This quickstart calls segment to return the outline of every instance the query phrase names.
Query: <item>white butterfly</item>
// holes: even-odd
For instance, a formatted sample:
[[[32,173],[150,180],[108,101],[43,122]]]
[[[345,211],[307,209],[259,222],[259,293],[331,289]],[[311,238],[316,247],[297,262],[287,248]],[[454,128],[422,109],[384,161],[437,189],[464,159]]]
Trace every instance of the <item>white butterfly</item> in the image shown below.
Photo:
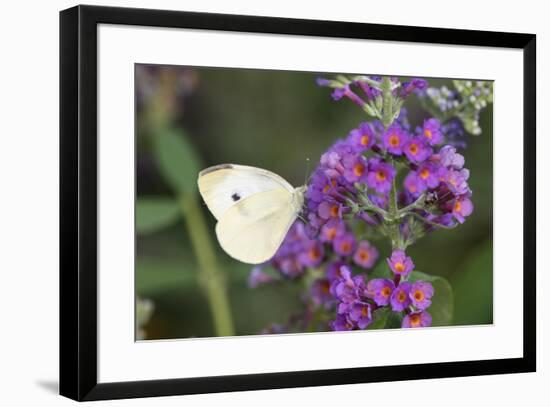
[[[228,255],[244,263],[259,264],[271,259],[283,241],[287,233],[302,209],[305,187],[294,188],[283,178],[267,170],[248,166],[229,164],[222,164],[205,169],[199,173],[198,182],[199,190],[206,204],[218,222],[216,226],[216,235],[221,246]]]

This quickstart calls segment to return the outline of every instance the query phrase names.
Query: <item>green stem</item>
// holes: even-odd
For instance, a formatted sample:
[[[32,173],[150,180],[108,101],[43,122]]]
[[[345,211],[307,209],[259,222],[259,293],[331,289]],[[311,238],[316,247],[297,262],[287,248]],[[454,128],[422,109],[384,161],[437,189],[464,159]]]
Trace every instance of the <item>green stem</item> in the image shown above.
[[[392,84],[389,77],[383,77],[381,84],[382,90],[383,104],[382,119],[381,121],[387,131],[393,120],[393,97],[391,91]]]
[[[181,195],[179,199],[180,209],[184,217],[193,248],[199,264],[199,281],[201,285],[205,289],[214,322],[215,333],[219,336],[230,336],[234,335],[234,331],[229,302],[226,290],[225,282],[223,273],[216,260],[214,248],[211,241],[203,214],[197,200],[194,196]]]
[[[410,212],[406,214],[414,217],[432,226],[439,228],[450,230],[450,229],[454,229],[457,225],[457,224],[452,225],[454,226],[448,226],[435,222],[431,221],[420,215],[414,212]]]
[[[392,187],[390,192],[389,201],[389,213],[392,219],[388,226],[389,234],[392,244],[392,250],[394,250],[401,247],[400,228],[399,230],[400,220],[398,217],[399,211],[397,203],[397,197],[395,177],[392,182]]]

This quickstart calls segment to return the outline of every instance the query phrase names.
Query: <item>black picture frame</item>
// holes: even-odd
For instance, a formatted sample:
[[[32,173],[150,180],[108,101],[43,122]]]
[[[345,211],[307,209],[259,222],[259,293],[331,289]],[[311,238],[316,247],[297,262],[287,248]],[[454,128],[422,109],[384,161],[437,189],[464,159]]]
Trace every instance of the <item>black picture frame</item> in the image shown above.
[[[60,12],[60,394],[78,401],[156,396],[359,383],[527,372],[536,371],[536,202],[535,140],[536,130],[536,35],[525,34],[325,21],[157,10],[86,6],[81,5]],[[97,383],[97,291],[97,196],[98,168],[97,129],[97,28],[100,23],[140,26],[186,28],[240,32],[313,36],[513,48],[523,50],[524,183],[523,278],[523,357],[519,358],[306,371],[108,383]]]

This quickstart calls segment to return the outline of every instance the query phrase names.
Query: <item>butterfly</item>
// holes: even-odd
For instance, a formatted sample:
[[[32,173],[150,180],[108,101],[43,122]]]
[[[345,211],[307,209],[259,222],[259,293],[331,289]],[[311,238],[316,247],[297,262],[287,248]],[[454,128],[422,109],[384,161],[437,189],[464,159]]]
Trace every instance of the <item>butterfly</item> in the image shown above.
[[[228,255],[244,263],[259,264],[271,259],[282,243],[288,231],[300,213],[304,202],[305,186],[295,188],[280,176],[267,170],[255,167],[231,164],[222,164],[205,169],[199,173],[198,180],[199,191],[207,206],[217,220],[215,231],[220,245]]]

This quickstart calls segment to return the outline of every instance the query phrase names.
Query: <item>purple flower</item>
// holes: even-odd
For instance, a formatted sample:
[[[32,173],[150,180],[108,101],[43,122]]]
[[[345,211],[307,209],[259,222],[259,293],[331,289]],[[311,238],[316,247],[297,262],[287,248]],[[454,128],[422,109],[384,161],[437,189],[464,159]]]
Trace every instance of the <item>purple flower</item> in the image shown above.
[[[251,288],[256,288],[261,285],[271,283],[277,281],[273,276],[264,272],[260,266],[255,266],[252,270],[249,276],[248,281],[248,286]]]
[[[432,153],[432,149],[426,145],[426,143],[419,137],[414,137],[409,140],[405,145],[403,150],[410,162],[415,163],[420,163],[426,160]]]
[[[432,145],[432,146],[440,144],[443,140],[443,135],[441,131],[441,126],[440,121],[434,118],[429,119],[424,121],[422,129],[422,136],[428,144]]]
[[[367,241],[360,241],[357,246],[356,250],[353,257],[354,262],[359,266],[366,269],[370,269],[376,261],[378,257],[378,250]]]
[[[345,97],[346,97],[361,108],[367,103],[356,94],[352,91],[349,85],[344,86],[339,88],[334,89],[331,95],[333,100],[337,101]]]
[[[414,282],[410,288],[409,296],[411,300],[413,305],[420,310],[423,310],[427,308],[431,305],[431,299],[434,293],[434,289],[431,283],[419,280],[419,281]]]
[[[402,281],[398,286],[393,292],[390,299],[392,310],[396,312],[400,312],[406,309],[410,305],[411,301],[409,297],[411,286],[411,282]]]
[[[345,224],[340,220],[336,218],[331,219],[321,227],[320,240],[325,243],[330,243],[338,236],[345,232]]]
[[[353,156],[349,155],[345,157],[344,166],[344,176],[347,181],[353,184],[355,182],[363,181],[366,177],[368,169],[368,164],[366,159],[361,155],[357,155]]]
[[[452,207],[452,213],[458,222],[463,223],[465,222],[465,218],[470,215],[473,211],[473,204],[469,198],[465,197],[456,198]]]
[[[349,269],[350,266],[349,266],[345,263],[341,261],[336,261],[328,264],[326,271],[327,277],[332,281],[337,280],[342,278],[342,272],[341,272],[343,265],[345,269]]]
[[[412,171],[407,174],[404,180],[404,187],[407,192],[415,198],[417,198],[427,189],[426,184],[423,180],[420,179],[416,172]]]
[[[403,98],[407,97],[410,93],[417,89],[421,90],[426,88],[428,86],[428,82],[426,80],[418,78],[413,78],[411,81],[407,81],[402,83],[401,92],[400,96]]]
[[[465,161],[464,156],[456,152],[456,147],[449,145],[444,145],[440,150],[438,154],[440,163],[442,166],[459,170],[463,168]]]
[[[355,323],[359,329],[365,329],[372,321],[371,307],[368,303],[357,301],[352,304],[349,311],[349,319]]]
[[[329,324],[332,330],[337,331],[349,331],[354,329],[354,326],[352,322],[350,322],[346,316],[341,314],[338,314],[335,320],[330,322]]]
[[[388,130],[384,133],[382,138],[384,147],[388,150],[387,151],[395,155],[402,155],[403,149],[409,138],[408,133],[403,130],[399,125],[394,124],[388,128]]]
[[[349,143],[355,152],[363,152],[371,148],[375,141],[375,136],[372,128],[369,123],[361,123],[359,127],[350,131],[348,138]]]
[[[445,177],[445,181],[449,189],[453,194],[458,195],[469,193],[470,191],[467,181],[469,177],[469,170],[465,169],[459,170],[452,170],[452,169],[447,172],[447,176]]]
[[[356,276],[352,276],[351,269],[347,266],[342,266],[340,269],[340,278],[332,282],[330,289],[331,294],[336,298],[343,303],[349,304],[361,298],[366,288],[364,281],[364,277],[360,275]]]
[[[304,247],[312,242],[306,234],[304,224],[300,221],[296,221],[292,226],[286,236],[285,239],[270,262],[272,266],[288,277],[294,278],[302,274],[304,270],[304,265],[300,262],[299,258],[303,251]]]
[[[315,267],[319,265],[322,261],[324,257],[324,249],[322,243],[318,241],[309,241],[303,245],[302,251],[299,255],[298,258],[301,264],[307,267]]]
[[[388,279],[378,278],[370,280],[367,284],[367,295],[379,306],[385,306],[389,304],[392,293],[395,288],[394,282]]]
[[[336,253],[342,256],[350,256],[354,252],[355,248],[355,239],[353,233],[344,233],[334,239],[333,244],[333,248]]]
[[[407,256],[403,250],[394,250],[391,255],[391,256],[387,261],[390,268],[396,275],[399,275],[404,277],[408,275],[414,268],[414,264],[411,258]]]
[[[396,172],[395,168],[391,165],[380,160],[381,159],[373,158],[369,160],[369,171],[367,177],[367,183],[368,187],[373,188],[377,192],[381,194],[385,194],[389,192],[391,188],[392,182],[395,176]]]
[[[371,100],[375,98],[381,94],[381,92],[377,89],[371,86],[366,82],[361,80],[359,80],[354,83],[359,87],[360,87],[369,100]],[[380,80],[375,77],[370,77],[370,79],[375,80]]]
[[[426,327],[431,326],[432,318],[430,314],[426,311],[420,311],[418,312],[413,312],[405,316],[402,322],[402,327],[407,328]]]
[[[445,178],[446,170],[442,167],[438,167],[431,163],[425,162],[417,169],[416,173],[420,182],[424,183],[427,188],[436,188],[440,182],[440,178]]]
[[[333,218],[341,218],[342,214],[342,207],[339,203],[335,202],[322,201],[318,207],[318,214],[320,218],[327,220]]]
[[[311,287],[311,297],[313,302],[317,305],[323,305],[327,307],[331,306],[334,302],[334,298],[330,293],[330,289],[331,283],[328,278],[322,278],[314,281]]]

